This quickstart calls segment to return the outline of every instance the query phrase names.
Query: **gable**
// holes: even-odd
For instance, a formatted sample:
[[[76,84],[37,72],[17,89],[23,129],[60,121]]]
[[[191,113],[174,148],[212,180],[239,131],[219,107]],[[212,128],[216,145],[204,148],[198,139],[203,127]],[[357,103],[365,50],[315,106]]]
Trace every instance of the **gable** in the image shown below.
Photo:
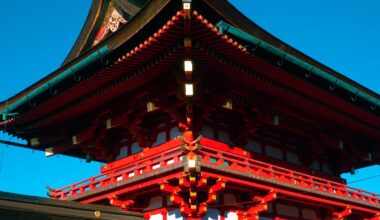
[[[121,28],[125,24],[131,20],[150,0],[128,0],[124,1],[118,0],[94,0],[91,6],[90,11],[80,34],[77,39],[73,47],[68,55],[62,65],[66,64],[78,57],[99,43],[107,38]]]

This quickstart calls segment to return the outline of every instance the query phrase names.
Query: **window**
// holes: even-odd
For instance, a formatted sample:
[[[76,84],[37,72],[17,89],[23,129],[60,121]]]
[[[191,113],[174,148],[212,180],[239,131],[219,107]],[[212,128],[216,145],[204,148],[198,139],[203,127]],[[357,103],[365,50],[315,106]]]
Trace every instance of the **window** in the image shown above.
[[[322,167],[322,171],[329,174],[332,174],[332,170],[330,168],[329,164],[328,164],[325,162],[323,162]]]
[[[286,158],[288,162],[300,165],[302,165],[302,163],[301,163],[297,154],[293,152],[287,152],[286,154]]]
[[[211,127],[204,126],[202,129],[201,133],[204,137],[212,139],[214,139],[214,129],[210,128]]]
[[[267,146],[266,147],[266,154],[267,156],[282,160],[283,160],[283,155],[282,150],[276,147],[274,147],[269,145]]]
[[[250,151],[258,153],[262,153],[262,148],[260,144],[260,143],[257,142],[252,140],[249,140],[246,146],[246,149]]]
[[[315,160],[314,160],[311,165],[310,168],[314,170],[320,170],[320,165],[319,161]]]
[[[164,132],[160,132],[157,136],[156,142],[151,145],[153,146],[157,146],[162,144],[165,143],[166,139],[166,133]]]
[[[219,131],[218,133],[218,137],[219,141],[220,141],[227,144],[232,145],[233,145],[233,143],[231,139],[230,138],[228,133],[224,131]]]
[[[181,136],[181,132],[179,131],[178,127],[174,127],[170,129],[170,139],[173,139],[178,137]]]
[[[136,142],[132,144],[131,149],[132,147],[131,154],[135,154],[142,151],[142,149],[137,142]]]
[[[126,145],[124,148],[123,146],[120,150],[120,154],[116,157],[116,159],[120,159],[125,157],[128,156],[128,148]]]

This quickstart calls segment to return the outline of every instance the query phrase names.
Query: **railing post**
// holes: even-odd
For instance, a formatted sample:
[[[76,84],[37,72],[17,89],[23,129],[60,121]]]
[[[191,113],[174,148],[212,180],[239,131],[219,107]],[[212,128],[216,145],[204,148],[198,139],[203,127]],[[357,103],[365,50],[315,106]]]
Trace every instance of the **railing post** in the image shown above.
[[[296,182],[295,177],[293,172],[291,171],[289,175],[290,175],[290,180],[291,184],[295,184]]]
[[[95,178],[91,178],[90,181],[90,190],[94,190],[95,189],[95,185],[94,184]]]
[[[60,194],[59,198],[60,196],[60,199],[64,199],[65,197],[65,193],[61,191]]]
[[[134,176],[135,176],[139,175],[139,171],[140,169],[137,165],[136,167],[133,172],[134,172]]]
[[[300,176],[299,179],[300,177],[299,185],[303,187],[307,186],[306,185],[305,182],[304,177]]]
[[[201,161],[208,163],[210,163],[210,156],[208,155],[204,155],[202,159],[202,155],[201,157]]]
[[[72,196],[76,194],[75,190],[75,186],[73,183],[70,187],[70,196]]]
[[[329,182],[326,184],[327,190],[327,192],[332,193],[333,193],[332,186],[331,187],[331,182]]]
[[[344,186],[342,186],[343,190],[343,194],[346,198],[348,195],[347,187],[345,184]]]
[[[116,182],[117,180],[115,173],[114,171],[112,174],[112,178],[111,176],[108,186],[109,185]]]
[[[122,180],[125,180],[129,178],[127,171],[126,173],[125,171],[122,175]]]
[[[258,175],[259,176],[263,176],[263,171],[262,167],[257,168],[254,172],[254,174]]]
[[[275,177],[274,176],[273,170],[273,166],[271,164],[268,168],[269,174],[268,172],[268,177],[271,178]]]
[[[362,201],[364,199],[363,192],[362,190],[359,190],[358,195],[359,195],[358,199]]]
[[[166,166],[166,163],[164,157],[165,159],[165,154],[161,154],[160,168]]]
[[[180,161],[179,159],[179,156],[177,154],[176,157],[175,155],[173,159],[174,163],[176,163]]]
[[[351,192],[351,196],[353,199],[357,199],[357,193],[355,192]]]
[[[220,157],[217,161],[216,165],[217,164],[219,166],[225,165],[224,164],[224,158]]]
[[[145,166],[144,172],[148,173],[149,172],[152,170],[152,161],[150,160],[146,160],[148,161],[144,162],[144,166]]]
[[[313,189],[314,189],[314,179],[311,177],[309,177],[309,182],[308,186],[309,184],[308,188]]]
[[[375,194],[374,193],[373,198],[374,203],[379,204],[379,199],[377,195]]]

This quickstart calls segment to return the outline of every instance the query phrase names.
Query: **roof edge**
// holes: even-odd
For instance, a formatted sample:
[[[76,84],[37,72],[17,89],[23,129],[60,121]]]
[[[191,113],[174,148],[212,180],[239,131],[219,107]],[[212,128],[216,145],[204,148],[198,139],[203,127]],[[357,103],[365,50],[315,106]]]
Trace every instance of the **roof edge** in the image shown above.
[[[60,77],[61,74],[66,74],[65,72],[75,67],[76,67],[75,71],[71,73],[71,74],[89,65],[117,48],[129,40],[145,26],[167,5],[172,1],[170,0],[155,0],[146,5],[132,20],[122,27],[116,32],[108,38],[93,47],[87,51],[84,52],[74,59],[61,66],[56,70],[15,95],[5,100],[0,102],[0,113],[2,114],[10,111],[5,111],[8,107],[22,100],[24,102],[30,99],[26,97],[31,93],[34,93],[34,91],[42,89],[44,91],[50,87],[49,82]],[[95,59],[90,59],[91,56],[95,56]],[[102,55],[98,57],[96,54]]]
[[[277,56],[282,58],[282,60],[286,60],[310,72],[310,74],[315,74],[324,79],[328,81],[334,85],[339,86],[350,92],[355,96],[358,96],[373,104],[374,108],[380,107],[380,99],[357,88],[333,75],[326,72],[290,54],[279,48],[277,48],[237,28],[221,20],[216,26],[220,32],[226,32],[236,37],[240,38]]]
[[[266,42],[276,48],[318,69],[340,80],[344,83],[361,91],[379,100],[380,100],[380,94],[360,84],[316,60],[291,46],[274,36],[264,29],[252,21],[230,3],[226,0],[223,1],[219,0],[203,0],[208,6],[218,12],[220,16],[224,18],[225,21],[237,28],[253,36],[262,41]]]
[[[69,62],[75,59],[83,50],[90,36],[90,35],[98,22],[99,17],[107,0],[93,0],[85,22],[74,44],[65,59],[61,66],[63,66]]]

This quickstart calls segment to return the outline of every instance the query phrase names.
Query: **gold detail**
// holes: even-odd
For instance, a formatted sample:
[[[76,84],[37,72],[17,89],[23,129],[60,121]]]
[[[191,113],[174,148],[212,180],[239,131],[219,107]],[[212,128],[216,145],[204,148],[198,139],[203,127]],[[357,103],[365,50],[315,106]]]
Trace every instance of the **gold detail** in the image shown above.
[[[101,212],[99,211],[95,211],[94,214],[96,218],[99,218],[101,216]]]

